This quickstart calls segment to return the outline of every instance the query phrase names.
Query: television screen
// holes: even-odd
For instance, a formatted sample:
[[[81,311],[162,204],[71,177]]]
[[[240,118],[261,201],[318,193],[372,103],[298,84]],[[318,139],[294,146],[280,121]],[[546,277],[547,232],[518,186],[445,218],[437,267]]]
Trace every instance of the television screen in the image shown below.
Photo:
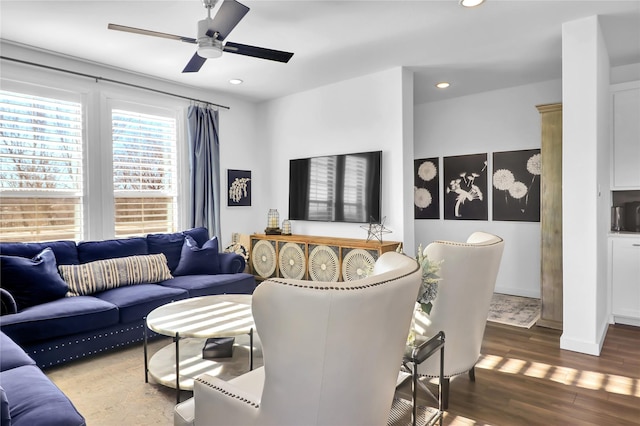
[[[346,222],[366,223],[370,221],[379,222],[381,214],[381,151],[316,157],[290,160],[289,203],[289,219],[296,220]]]

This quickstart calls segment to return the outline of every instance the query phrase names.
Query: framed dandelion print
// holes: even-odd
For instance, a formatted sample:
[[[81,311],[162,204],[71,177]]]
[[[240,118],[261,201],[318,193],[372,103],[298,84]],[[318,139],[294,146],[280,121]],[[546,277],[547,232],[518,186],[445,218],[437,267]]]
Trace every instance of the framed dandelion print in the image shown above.
[[[440,219],[439,192],[439,164],[438,157],[433,158],[421,159],[414,160],[414,219]]]
[[[251,206],[251,171],[228,169],[228,206]]]
[[[461,220],[488,220],[487,184],[488,176],[487,153],[458,156],[444,157],[443,162],[444,168],[443,172],[444,202],[444,219]]]
[[[493,220],[502,221],[519,221],[540,222],[540,188],[541,156],[540,149],[532,149],[524,150],[493,153],[492,199],[493,215]]]

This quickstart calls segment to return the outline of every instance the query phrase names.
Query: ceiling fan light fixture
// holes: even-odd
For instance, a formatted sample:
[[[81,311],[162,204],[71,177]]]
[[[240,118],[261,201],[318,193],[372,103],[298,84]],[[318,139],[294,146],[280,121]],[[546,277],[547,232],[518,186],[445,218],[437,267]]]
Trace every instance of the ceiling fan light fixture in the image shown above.
[[[197,53],[200,57],[210,59],[217,58],[221,56],[222,54],[222,50],[216,46],[210,45],[200,45],[197,50]]]
[[[210,37],[205,36],[197,39],[198,45],[197,53],[200,57],[209,59],[216,58],[220,57],[223,52],[223,47],[220,41]]]
[[[486,0],[459,0],[459,3],[461,6],[469,8],[478,6],[482,4]]]

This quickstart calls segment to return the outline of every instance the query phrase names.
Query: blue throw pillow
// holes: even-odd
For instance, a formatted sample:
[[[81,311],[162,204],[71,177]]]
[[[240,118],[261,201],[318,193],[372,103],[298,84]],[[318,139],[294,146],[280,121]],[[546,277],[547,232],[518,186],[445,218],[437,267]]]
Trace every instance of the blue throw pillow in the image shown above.
[[[218,254],[218,241],[216,236],[205,242],[203,246],[199,247],[196,241],[190,236],[186,234],[181,253],[180,261],[174,272],[174,276],[185,275],[209,275],[218,274],[220,270]]]
[[[2,287],[8,291],[14,298],[19,311],[28,307],[44,303],[64,297],[68,291],[68,285],[61,277],[58,272],[55,256],[51,248],[46,248],[31,259],[17,256],[0,255],[0,274],[2,281]]]
[[[196,227],[183,231],[183,235],[192,237],[201,248],[209,239],[209,233],[207,227]]]

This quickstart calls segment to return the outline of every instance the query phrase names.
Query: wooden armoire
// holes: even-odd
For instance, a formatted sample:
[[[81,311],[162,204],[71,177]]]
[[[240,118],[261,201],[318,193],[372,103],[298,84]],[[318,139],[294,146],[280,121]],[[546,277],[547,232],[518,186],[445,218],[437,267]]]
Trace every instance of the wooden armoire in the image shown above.
[[[542,159],[541,178],[541,316],[536,325],[557,329],[562,329],[563,315],[563,263],[562,240],[562,103],[536,106],[541,115],[541,155]]]
[[[540,204],[541,251],[540,256],[540,297],[542,304],[540,315],[537,325],[562,330],[562,103],[536,106],[541,115],[542,133],[541,150],[542,158]]]

